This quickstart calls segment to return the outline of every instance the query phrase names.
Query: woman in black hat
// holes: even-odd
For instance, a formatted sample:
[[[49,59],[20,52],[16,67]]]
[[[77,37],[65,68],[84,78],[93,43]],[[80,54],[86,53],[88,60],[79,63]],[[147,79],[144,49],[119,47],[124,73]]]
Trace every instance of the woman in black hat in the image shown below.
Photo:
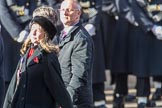
[[[60,66],[57,57],[58,47],[51,42],[52,39],[56,33],[57,32],[55,27],[52,22],[45,17],[41,16],[35,16],[32,20],[30,26],[30,32],[28,37],[22,46],[21,50],[20,51],[22,55],[17,67],[16,71],[9,86],[5,99],[4,103],[3,108],[61,108],[72,108],[72,104],[68,92],[67,92],[60,74],[61,74]]]

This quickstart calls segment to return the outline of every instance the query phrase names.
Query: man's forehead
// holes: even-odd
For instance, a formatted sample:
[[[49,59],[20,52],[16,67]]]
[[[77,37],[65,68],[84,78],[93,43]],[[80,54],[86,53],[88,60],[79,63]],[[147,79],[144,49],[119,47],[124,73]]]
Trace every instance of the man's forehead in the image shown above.
[[[69,0],[66,0],[62,2],[61,7],[62,8],[66,7],[70,8],[74,8],[76,5],[76,3]]]

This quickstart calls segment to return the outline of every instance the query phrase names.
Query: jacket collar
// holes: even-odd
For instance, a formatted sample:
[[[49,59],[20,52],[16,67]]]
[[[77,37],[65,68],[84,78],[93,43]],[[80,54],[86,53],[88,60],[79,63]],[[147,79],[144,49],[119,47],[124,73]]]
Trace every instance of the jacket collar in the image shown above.
[[[80,29],[80,25],[81,25],[79,22],[78,24],[74,25],[67,34],[67,36],[62,40],[60,40],[59,45],[60,48],[64,46],[65,44],[73,39],[76,31],[79,29]]]
[[[28,53],[29,53],[29,50],[26,56],[25,59],[26,57],[27,61],[27,67],[36,63],[35,61],[34,63],[34,58],[37,57],[38,57],[38,60],[40,60],[41,55],[42,57],[43,48],[42,50],[41,46],[38,46],[35,50],[33,54],[34,55],[31,55],[28,59],[27,58]],[[29,49],[30,51],[30,48]]]

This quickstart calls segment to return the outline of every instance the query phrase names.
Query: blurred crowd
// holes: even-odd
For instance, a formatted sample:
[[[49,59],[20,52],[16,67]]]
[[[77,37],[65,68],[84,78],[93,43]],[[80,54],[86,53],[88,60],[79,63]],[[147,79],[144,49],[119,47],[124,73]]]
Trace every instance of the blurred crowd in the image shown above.
[[[138,108],[156,107],[155,100],[161,100],[162,90],[162,55],[162,1],[160,0],[78,0],[82,8],[81,22],[85,28],[91,36],[93,40],[95,48],[94,62],[92,76],[93,74],[93,99],[95,108],[107,108],[106,105],[105,92],[104,94],[105,87],[104,82],[106,81],[105,70],[110,70],[111,74],[111,84],[115,84],[113,104],[113,108],[124,108],[125,101],[132,101],[135,99],[137,100]],[[56,10],[59,19],[59,11],[62,0],[0,0],[0,26],[1,24],[0,36],[0,85],[2,85],[0,89],[0,108],[2,107],[4,96],[12,77],[19,59],[20,59],[20,48],[23,42],[28,34],[29,30],[29,24],[32,17],[32,13],[37,7],[44,6],[48,6],[52,7]],[[134,75],[137,80],[135,89],[138,91],[135,97],[130,94],[128,94],[128,75]],[[153,77],[154,85],[156,91],[150,99],[150,78]],[[55,24],[59,35],[63,27],[63,26],[60,20]]]

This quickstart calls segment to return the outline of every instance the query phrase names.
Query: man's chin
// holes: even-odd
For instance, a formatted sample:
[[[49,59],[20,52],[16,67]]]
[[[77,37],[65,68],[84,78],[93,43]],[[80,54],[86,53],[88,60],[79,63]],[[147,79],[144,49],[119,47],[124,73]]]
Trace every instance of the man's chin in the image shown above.
[[[70,26],[70,23],[66,22],[65,24],[64,22],[64,26]]]

